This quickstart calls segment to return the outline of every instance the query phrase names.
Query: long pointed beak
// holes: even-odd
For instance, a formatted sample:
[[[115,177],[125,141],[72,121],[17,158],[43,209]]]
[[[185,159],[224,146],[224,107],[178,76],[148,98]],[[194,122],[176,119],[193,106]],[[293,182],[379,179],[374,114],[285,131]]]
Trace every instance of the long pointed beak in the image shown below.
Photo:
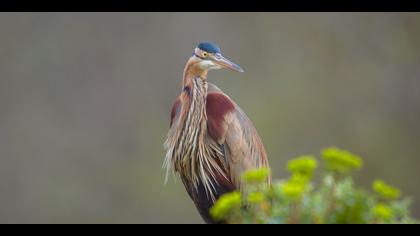
[[[244,70],[238,65],[225,58],[219,53],[214,55],[214,62],[219,65],[223,67],[231,69],[238,72],[244,72]]]

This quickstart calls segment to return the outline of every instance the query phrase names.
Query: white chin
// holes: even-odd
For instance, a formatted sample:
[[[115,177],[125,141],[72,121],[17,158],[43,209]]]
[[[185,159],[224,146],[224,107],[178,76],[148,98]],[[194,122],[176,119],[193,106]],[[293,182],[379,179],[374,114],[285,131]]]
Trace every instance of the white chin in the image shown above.
[[[220,67],[220,66],[216,64],[212,61],[208,60],[204,60],[200,62],[199,65],[201,69],[219,69]]]

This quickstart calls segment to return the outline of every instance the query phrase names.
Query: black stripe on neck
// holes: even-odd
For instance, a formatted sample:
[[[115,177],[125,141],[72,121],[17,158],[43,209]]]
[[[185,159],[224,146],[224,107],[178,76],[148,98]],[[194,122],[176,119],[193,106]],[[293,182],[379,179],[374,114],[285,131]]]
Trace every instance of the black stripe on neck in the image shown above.
[[[191,90],[190,86],[185,86],[183,90],[183,92],[184,92],[189,96],[190,96]]]

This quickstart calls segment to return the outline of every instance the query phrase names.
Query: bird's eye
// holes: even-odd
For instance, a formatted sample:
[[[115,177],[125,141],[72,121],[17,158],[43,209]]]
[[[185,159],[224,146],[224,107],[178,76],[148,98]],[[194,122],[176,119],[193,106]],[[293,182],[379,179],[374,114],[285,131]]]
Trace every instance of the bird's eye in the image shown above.
[[[207,57],[208,55],[208,53],[207,52],[203,52],[202,55],[203,57]]]

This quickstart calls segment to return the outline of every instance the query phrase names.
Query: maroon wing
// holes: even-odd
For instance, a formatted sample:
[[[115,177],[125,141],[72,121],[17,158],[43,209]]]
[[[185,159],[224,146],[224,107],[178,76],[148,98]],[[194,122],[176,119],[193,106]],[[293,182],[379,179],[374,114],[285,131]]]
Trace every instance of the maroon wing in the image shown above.
[[[252,123],[238,105],[233,102],[228,96],[221,91],[216,86],[212,85],[207,97],[207,105],[208,127],[210,136],[220,144],[224,146],[225,160],[227,164],[227,172],[232,183],[239,189],[241,185],[240,177],[243,172],[247,170],[269,166],[264,147],[258,134]]]

